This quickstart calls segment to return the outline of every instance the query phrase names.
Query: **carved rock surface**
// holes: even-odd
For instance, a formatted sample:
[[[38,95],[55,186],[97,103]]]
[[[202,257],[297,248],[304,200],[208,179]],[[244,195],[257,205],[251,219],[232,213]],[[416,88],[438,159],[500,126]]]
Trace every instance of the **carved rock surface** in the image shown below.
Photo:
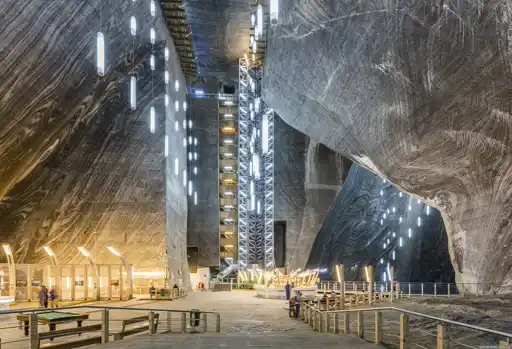
[[[186,153],[181,143],[185,133],[182,129],[174,131],[174,120],[183,121],[184,88],[174,93],[174,84],[168,86],[171,96],[167,111],[164,106],[164,47],[167,40],[170,52],[168,68],[172,83],[176,78],[184,87],[185,81],[173,43],[159,9],[153,18],[149,12],[149,2],[123,0],[110,3],[94,1],[66,0],[3,0],[0,4],[0,138],[0,241],[11,243],[17,263],[49,263],[43,245],[51,245],[61,263],[86,262],[77,250],[77,246],[86,246],[99,263],[119,263],[119,259],[107,251],[106,246],[114,246],[136,267],[167,266],[166,251],[171,258],[180,257],[170,272],[186,274],[186,267],[181,265],[181,260],[186,261],[185,241],[186,235],[186,195],[180,177],[174,176],[174,160],[177,156],[183,169],[186,163]],[[105,37],[106,73],[101,79],[96,72],[96,36],[101,27]],[[137,110],[131,111],[129,103],[129,73],[137,75]],[[168,178],[165,178],[164,137],[166,127],[169,135]],[[149,128],[149,109],[155,107],[157,116],[155,133],[151,134]],[[137,18],[137,36],[131,36],[129,24],[132,14]],[[153,48],[149,39],[151,26],[155,28],[158,38]],[[157,68],[152,72],[149,66],[149,58],[153,49]],[[174,113],[174,100],[179,100],[180,112]],[[168,196],[166,212],[164,206],[166,191]],[[166,220],[168,236],[166,245]]]
[[[343,154],[408,192],[420,197],[441,211],[449,238],[449,249],[458,282],[507,284],[511,282],[512,206],[511,202],[512,150],[511,144],[512,110],[509,97],[512,92],[509,31],[511,14],[507,0],[490,3],[474,2],[448,2],[441,6],[428,1],[385,2],[344,0],[340,1],[313,0],[300,2],[286,0],[280,2],[280,24],[270,29],[266,53],[263,97],[287,123],[334,150]]]

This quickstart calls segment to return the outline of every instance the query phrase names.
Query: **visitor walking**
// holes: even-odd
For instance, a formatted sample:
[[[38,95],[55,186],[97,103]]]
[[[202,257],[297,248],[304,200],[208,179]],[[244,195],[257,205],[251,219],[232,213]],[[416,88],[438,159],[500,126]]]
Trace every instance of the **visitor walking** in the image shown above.
[[[39,293],[40,306],[46,308],[48,307],[48,289],[43,285]]]
[[[299,317],[301,302],[301,292],[297,290],[296,295],[294,298],[295,314],[295,318],[297,318]]]
[[[285,286],[286,300],[288,301],[290,300],[291,292],[291,286],[287,280],[287,282]]]
[[[55,307],[55,300],[56,298],[55,289],[53,286],[49,292],[49,295],[50,307],[53,308]]]

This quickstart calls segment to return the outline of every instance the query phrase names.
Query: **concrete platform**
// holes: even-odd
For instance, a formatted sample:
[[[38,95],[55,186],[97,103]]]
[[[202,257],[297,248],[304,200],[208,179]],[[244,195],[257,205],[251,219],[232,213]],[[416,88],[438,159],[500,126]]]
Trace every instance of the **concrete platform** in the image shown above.
[[[386,348],[382,346],[368,343],[352,335],[347,336],[313,332],[305,327],[303,333],[241,333],[207,334],[184,335],[180,334],[160,334],[152,336],[146,335],[117,342],[113,342],[106,345],[98,345],[87,347],[91,349],[163,349],[176,348],[197,349],[210,349],[221,348],[225,349],[246,348],[269,348],[292,349],[317,348],[328,349],[369,349]]]

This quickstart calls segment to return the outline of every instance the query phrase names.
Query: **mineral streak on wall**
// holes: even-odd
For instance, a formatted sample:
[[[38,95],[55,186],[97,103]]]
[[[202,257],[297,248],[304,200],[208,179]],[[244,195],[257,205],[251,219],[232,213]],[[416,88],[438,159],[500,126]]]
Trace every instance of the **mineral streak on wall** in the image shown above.
[[[449,256],[446,232],[439,211],[396,189],[386,181],[358,165],[353,164],[341,190],[332,204],[325,220],[315,240],[308,262],[308,268],[331,268],[336,264],[345,264],[346,280],[363,280],[365,276],[361,269],[365,266],[372,265],[375,271],[375,280],[386,281],[387,263],[395,268],[395,280],[406,282],[454,282],[454,272]]]
[[[512,132],[512,108],[507,97],[512,93],[510,55],[510,37],[506,29],[512,16],[507,2],[446,2],[440,6],[426,0],[401,2],[359,1],[350,0],[298,2],[288,0],[280,2],[280,24],[271,29],[267,43],[263,98],[286,122],[317,141],[342,154],[440,210],[448,233],[450,257],[460,286],[464,282],[468,291],[476,292],[476,283],[487,284],[479,290],[490,290],[492,283],[498,285],[511,283],[512,210],[511,201],[512,149],[510,139]]]
[[[0,55],[0,133],[0,241],[10,243],[18,263],[49,262],[42,246],[50,245],[62,263],[83,262],[78,255],[77,246],[85,246],[100,263],[119,263],[119,259],[108,252],[105,246],[113,246],[137,267],[167,266],[166,251],[171,262],[171,271],[176,275],[186,273],[186,197],[180,178],[173,174],[174,159],[178,158],[181,172],[186,162],[184,149],[181,144],[185,131],[174,129],[174,120],[181,122],[184,117],[182,103],[185,99],[185,83],[177,55],[158,6],[154,18],[150,12],[149,1],[122,0],[113,2],[66,0],[3,0],[0,4],[0,40],[3,49]],[[105,75],[100,77],[96,74],[97,31],[102,31],[105,43]],[[130,73],[137,77],[136,111],[130,109]],[[150,134],[150,106],[155,108],[155,133]],[[164,159],[164,137],[167,130],[169,141],[167,164]],[[133,14],[136,20],[136,36],[131,35],[130,18]],[[156,39],[153,48],[150,42],[150,28],[155,27]],[[169,70],[170,84],[166,87],[163,80],[165,67]],[[155,71],[150,70],[150,54],[155,54]],[[165,108],[164,92],[167,87],[170,100],[169,106]],[[163,61],[166,42],[170,53],[168,62]],[[175,79],[181,87],[177,93],[174,89]],[[177,113],[174,109],[175,100],[181,105]]]

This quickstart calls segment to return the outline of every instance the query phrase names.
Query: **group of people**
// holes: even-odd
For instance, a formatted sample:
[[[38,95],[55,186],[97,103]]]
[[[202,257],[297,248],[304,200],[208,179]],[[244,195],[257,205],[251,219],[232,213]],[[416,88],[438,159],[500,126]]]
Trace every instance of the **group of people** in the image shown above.
[[[50,289],[43,285],[39,293],[40,306],[46,308],[48,308],[49,304],[53,309],[55,302],[56,296],[56,292],[54,286]]]
[[[295,296],[291,298],[291,292],[295,286],[294,283],[290,284],[287,282],[285,286],[286,300],[288,301],[289,307],[289,316],[292,317],[298,318],[300,313],[301,299],[302,294],[301,292],[297,290]]]

